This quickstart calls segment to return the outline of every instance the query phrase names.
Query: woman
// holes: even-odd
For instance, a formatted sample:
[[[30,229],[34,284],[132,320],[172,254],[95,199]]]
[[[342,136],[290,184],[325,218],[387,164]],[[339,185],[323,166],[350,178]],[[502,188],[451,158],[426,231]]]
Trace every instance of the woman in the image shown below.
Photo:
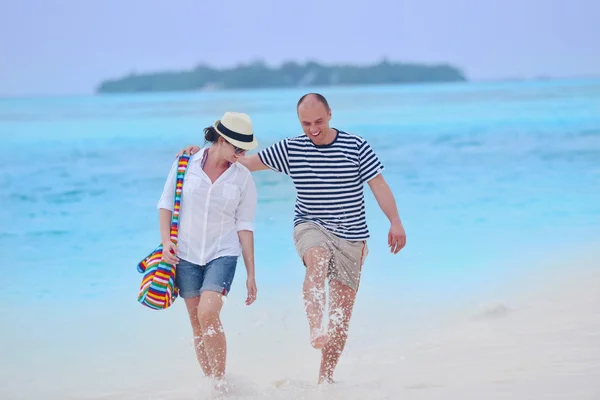
[[[170,239],[170,232],[177,161],[173,164],[158,205],[164,262],[176,265],[176,284],[179,289],[179,294],[185,301],[193,331],[197,358],[205,375],[215,380],[215,388],[226,391],[224,379],[226,363],[226,340],[219,316],[225,296],[229,293],[235,273],[238,256],[242,253],[247,272],[247,305],[252,304],[256,298],[253,225],[257,200],[256,186],[249,170],[236,161],[248,150],[256,148],[258,144],[254,136],[249,115],[227,111],[221,120],[217,120],[214,125],[204,129],[205,139],[211,144],[190,157],[183,183],[177,247]]]

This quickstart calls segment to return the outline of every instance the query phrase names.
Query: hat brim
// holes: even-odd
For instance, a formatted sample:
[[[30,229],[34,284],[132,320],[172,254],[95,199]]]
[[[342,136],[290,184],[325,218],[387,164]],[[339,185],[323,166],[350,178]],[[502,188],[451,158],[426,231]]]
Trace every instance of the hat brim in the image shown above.
[[[216,132],[226,140],[233,145],[239,148],[243,149],[247,151],[252,150],[258,147],[258,142],[255,135],[253,137],[253,141],[251,142],[244,142],[237,140],[233,139],[219,131],[220,130],[216,127],[220,124],[220,120],[216,120],[213,126],[214,127]]]

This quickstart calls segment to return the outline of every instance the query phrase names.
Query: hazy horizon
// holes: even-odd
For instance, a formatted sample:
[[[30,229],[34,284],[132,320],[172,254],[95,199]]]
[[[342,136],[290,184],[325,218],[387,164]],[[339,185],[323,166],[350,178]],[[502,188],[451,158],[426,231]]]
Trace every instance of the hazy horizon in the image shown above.
[[[141,73],[190,69],[201,63],[219,68],[260,60],[276,66],[286,61],[303,62],[313,60],[325,64],[373,64],[385,58],[391,61],[428,64],[446,63],[460,68],[471,81],[599,76],[600,70],[600,55],[594,42],[600,35],[600,4],[589,0],[558,1],[551,4],[537,0],[523,4],[515,0],[497,4],[487,1],[457,0],[451,4],[438,0],[372,1],[367,5],[336,2],[321,4],[315,0],[285,4],[269,0],[258,0],[252,3],[200,3],[190,0],[176,0],[168,4],[153,0],[132,0],[122,4],[114,0],[81,3],[71,0],[42,1],[24,0],[17,3],[5,3],[0,18],[0,97],[91,94],[103,80],[118,78],[133,72]]]

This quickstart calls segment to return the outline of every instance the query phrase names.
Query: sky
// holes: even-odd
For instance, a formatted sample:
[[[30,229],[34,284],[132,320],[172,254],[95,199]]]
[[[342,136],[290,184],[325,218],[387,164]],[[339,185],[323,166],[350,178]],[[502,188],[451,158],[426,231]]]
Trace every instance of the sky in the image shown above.
[[[294,2],[279,0],[226,0],[214,1],[192,0],[0,0],[0,97],[91,94],[102,80],[134,73],[190,69],[201,63],[220,67],[261,60],[274,67],[286,61],[365,64],[376,63],[385,57],[392,61],[435,63],[450,63],[462,69],[471,80],[553,77],[599,76],[600,69],[600,2],[596,0],[504,0],[500,2],[485,0],[391,0],[345,1],[307,0]]]

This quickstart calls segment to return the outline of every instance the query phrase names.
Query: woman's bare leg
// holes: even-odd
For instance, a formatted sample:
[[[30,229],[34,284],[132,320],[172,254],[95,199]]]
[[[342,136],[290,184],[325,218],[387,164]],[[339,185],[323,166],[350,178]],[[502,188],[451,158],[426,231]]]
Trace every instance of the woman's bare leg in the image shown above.
[[[202,328],[198,316],[198,308],[200,300],[200,296],[196,297],[184,299],[188,312],[193,331],[195,352],[199,363],[206,377],[211,377],[213,373],[205,348]]]
[[[220,319],[220,314],[223,304],[223,294],[213,291],[206,291],[201,294],[198,309],[198,317],[202,331],[202,339],[205,351],[208,358],[208,362],[211,367],[212,375],[215,379],[220,379],[224,376],[226,367],[226,355],[227,351],[225,334]]]

